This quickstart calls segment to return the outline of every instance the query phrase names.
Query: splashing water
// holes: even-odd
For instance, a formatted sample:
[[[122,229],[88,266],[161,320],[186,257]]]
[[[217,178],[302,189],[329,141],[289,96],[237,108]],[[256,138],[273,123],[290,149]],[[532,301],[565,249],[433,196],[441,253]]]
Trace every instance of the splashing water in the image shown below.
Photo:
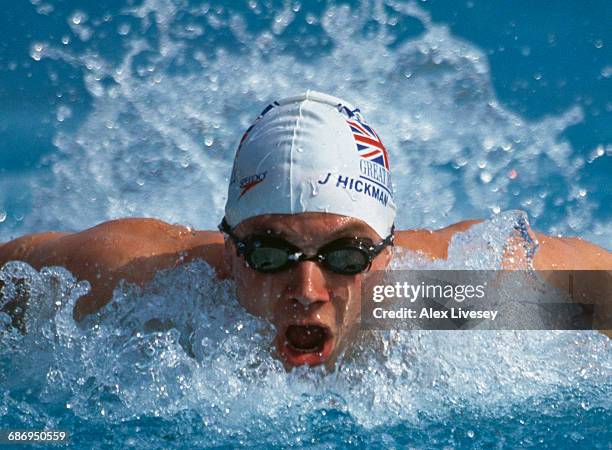
[[[358,6],[285,2],[280,9],[250,0],[248,9],[168,0],[147,0],[107,18],[72,10],[66,19],[72,34],[56,42],[34,41],[30,50],[32,61],[77,70],[92,103],[76,128],[66,124],[77,115],[69,101],[57,106],[56,154],[50,155],[41,170],[18,180],[30,196],[28,214],[16,221],[0,210],[0,239],[40,229],[81,229],[110,218],[137,214],[212,229],[222,215],[232,157],[241,134],[268,101],[310,89],[333,93],[359,106],[390,149],[398,210],[398,228],[444,225],[471,216],[495,216],[452,239],[448,261],[431,263],[409,253],[395,255],[394,268],[499,268],[503,243],[524,215],[499,211],[521,208],[553,232],[583,233],[608,246],[612,227],[598,218],[601,207],[574,182],[583,167],[562,132],[583,119],[579,108],[531,122],[498,104],[485,53],[451,34],[445,25],[434,23],[425,11],[411,2],[363,2]],[[27,295],[31,299],[19,324],[0,312],[0,428],[67,428],[76,446],[138,448],[236,446],[255,441],[262,446],[413,446],[417,447],[564,446],[601,447],[610,440],[611,355],[607,338],[594,332],[379,332],[364,336],[364,345],[329,374],[322,369],[298,369],[288,374],[270,354],[272,326],[245,313],[234,298],[232,283],[215,281],[211,267],[198,261],[161,274],[145,289],[121,285],[106,308],[79,325],[72,320],[72,306],[89,288],[60,267],[36,271],[23,263],[11,263],[0,270],[4,304]],[[0,206],[10,184],[17,180],[0,179]],[[58,80],[58,90],[70,90]]]
[[[489,443],[486,428],[508,427],[509,442],[520,442],[524,433],[512,434],[513,423],[538,420],[543,424],[558,424],[559,413],[566,421],[591,419],[591,426],[607,428],[611,362],[607,337],[595,333],[547,332],[376,332],[363,335],[362,342],[329,373],[322,369],[299,368],[289,373],[270,354],[273,326],[246,313],[235,301],[232,282],[216,282],[213,269],[200,260],[159,274],[145,289],[122,284],[115,291],[113,301],[79,325],[72,320],[72,310],[77,299],[89,291],[88,282],[78,282],[63,268],[46,268],[39,273],[20,261],[7,264],[0,272],[5,303],[26,295],[31,299],[25,311],[21,333],[6,314],[0,313],[3,326],[0,336],[0,377],[5,380],[0,408],[0,426],[5,427],[51,427],[72,429],[77,442],[91,444],[86,432],[93,429],[104,435],[104,445],[136,447],[177,444],[185,447],[245,444],[256,438],[261,445],[311,444],[358,445],[378,441],[381,432],[389,446],[405,441],[424,446],[438,429],[440,442],[455,446]],[[506,239],[522,214],[503,214],[500,219],[486,222],[457,236],[452,242],[449,261],[426,264],[411,253],[397,254],[392,268],[498,268]],[[545,433],[537,427],[528,432],[542,431],[548,443],[565,442],[568,427],[557,433]],[[589,443],[601,442],[596,438],[569,427]],[[480,428],[474,431],[474,416]],[[464,257],[466,246],[472,256]]]
[[[48,157],[48,170],[22,182],[31,196],[29,212],[22,219],[0,229],[0,233],[20,233],[45,229],[81,229],[107,219],[130,215],[152,216],[212,229],[222,215],[231,160],[241,134],[269,101],[312,89],[339,95],[359,106],[379,132],[391,154],[400,228],[445,225],[471,216],[482,217],[508,209],[521,208],[550,233],[579,233],[607,247],[611,236],[600,205],[576,181],[584,165],[561,133],[583,119],[579,106],[532,123],[500,105],[493,90],[486,56],[480,49],[452,35],[445,25],[435,23],[419,6],[392,1],[364,2],[361,6],[331,5],[324,7],[285,1],[282,11],[253,1],[246,10],[229,5],[192,4],[185,1],[147,0],[141,4],[95,20],[81,11],[73,11],[67,20],[75,35],[68,45],[45,42],[32,43],[31,54],[36,63],[48,62],[55,72],[65,66],[80,73],[92,105],[76,129],[62,123],[73,114],[69,100],[61,101],[57,110],[58,127],[54,142],[59,152]],[[74,90],[55,75],[58,93]]]

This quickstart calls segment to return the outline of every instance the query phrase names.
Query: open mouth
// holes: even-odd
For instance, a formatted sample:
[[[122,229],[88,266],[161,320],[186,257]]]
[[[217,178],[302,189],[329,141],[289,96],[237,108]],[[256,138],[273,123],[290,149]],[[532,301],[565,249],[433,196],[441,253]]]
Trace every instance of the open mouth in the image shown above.
[[[286,328],[284,335],[279,336],[279,349],[285,360],[292,365],[296,366],[304,364],[315,365],[323,363],[331,353],[333,346],[333,339],[331,331],[327,327],[316,325],[291,325]]]
[[[305,353],[321,351],[327,337],[327,330],[320,326],[316,326],[312,325],[306,326],[291,325],[287,329],[285,336],[290,347],[296,351]]]

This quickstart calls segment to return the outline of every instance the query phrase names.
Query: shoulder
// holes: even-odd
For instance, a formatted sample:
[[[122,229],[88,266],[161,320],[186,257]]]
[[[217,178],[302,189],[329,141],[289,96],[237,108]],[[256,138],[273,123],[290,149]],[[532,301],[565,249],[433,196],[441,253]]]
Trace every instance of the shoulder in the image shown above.
[[[75,317],[79,319],[103,306],[112,296],[113,289],[120,280],[143,285],[152,279],[159,270],[172,268],[195,259],[204,259],[215,269],[220,277],[227,276],[224,265],[223,238],[220,233],[207,231],[196,231],[186,226],[169,224],[156,219],[140,218],[132,218],[108,221],[78,233],[42,233],[24,237],[0,246],[0,260],[23,260],[38,269],[47,266],[64,266],[80,280],[88,280],[91,284],[90,294],[78,300],[75,310]]]
[[[396,231],[395,245],[422,254],[427,257],[433,259],[446,259],[448,256],[448,246],[454,234],[465,231],[473,225],[481,222],[481,220],[465,220],[438,230],[429,230],[425,229]]]
[[[75,317],[80,318],[99,309],[111,298],[113,289],[121,279],[142,286],[153,279],[158,271],[173,268],[197,259],[202,259],[210,264],[220,277],[224,277],[223,239],[220,233],[208,231],[196,231],[182,225],[174,225],[155,219],[136,219],[132,218],[106,222],[85,231],[61,238],[55,242],[56,249],[64,257],[55,259],[80,278],[93,281],[91,294],[79,300],[75,309]]]
[[[57,239],[70,234],[67,232],[40,232],[42,233],[37,233],[26,235],[5,243],[0,243],[0,266],[11,260],[18,260],[27,261],[31,252],[36,248],[46,243],[51,242]]]
[[[169,224],[161,220],[149,218],[130,218],[114,220],[102,223],[90,229],[63,237],[55,242],[55,246],[61,246],[68,252],[83,253],[83,247],[87,257],[95,256],[100,262],[110,266],[122,266],[138,258],[153,258],[165,255],[167,260],[193,253],[198,248],[223,243],[223,239],[219,232],[203,231],[197,231],[183,225],[175,224]]]
[[[612,270],[612,253],[594,244],[577,237],[554,237],[529,230],[538,241],[538,249],[535,255],[534,265],[537,270]],[[466,220],[438,230],[425,230],[427,229],[397,231],[395,242],[397,246],[411,250],[432,259],[446,259],[448,255],[448,246],[453,236],[457,233],[465,231],[483,220]]]
[[[535,233],[538,241],[539,249],[535,256],[534,263],[536,268],[542,270],[612,270],[612,253],[594,244],[577,237],[558,237],[550,236],[540,233]]]
[[[153,269],[173,266],[183,261],[200,257],[204,259],[217,261],[224,240],[219,232],[203,231],[196,231],[186,226],[169,224],[160,220],[147,218],[129,218],[105,222],[83,231],[74,233],[41,233],[25,236],[0,246],[0,261],[17,260],[25,261],[37,268],[55,265],[61,265],[76,273],[90,274],[94,270],[115,272],[121,269],[136,265]]]
[[[52,265],[73,265],[77,263],[84,263],[83,259],[94,258],[100,263],[110,263],[121,264],[122,260],[135,250],[143,251],[150,250],[155,241],[155,245],[162,244],[164,240],[160,239],[164,229],[168,229],[169,225],[154,219],[119,219],[102,223],[91,228],[78,232],[65,234],[52,239],[42,240],[33,245],[28,255],[27,261],[37,266]]]

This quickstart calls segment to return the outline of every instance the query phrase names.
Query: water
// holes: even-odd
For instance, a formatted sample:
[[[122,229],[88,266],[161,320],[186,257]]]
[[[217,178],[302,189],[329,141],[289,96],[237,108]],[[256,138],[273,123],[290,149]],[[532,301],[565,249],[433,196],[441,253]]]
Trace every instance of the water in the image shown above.
[[[214,3],[178,1],[108,2],[76,8],[60,2],[38,0],[14,6],[0,15],[8,41],[1,45],[0,241],[42,229],[78,230],[108,219],[132,215],[152,216],[205,229],[214,227],[222,215],[232,154],[244,129],[269,100],[311,88],[341,96],[361,107],[390,150],[398,208],[398,228],[438,227],[469,217],[494,217],[477,233],[467,232],[454,242],[447,267],[498,268],[500,242],[517,218],[506,210],[524,210],[535,228],[550,233],[577,234],[610,249],[610,56],[609,5],[599,1],[580,8],[569,2],[549,10],[526,3],[509,7],[489,2],[388,2],[339,3],[282,2]],[[7,300],[25,288],[45,308],[26,313],[24,336],[3,320],[0,342],[0,428],[68,428],[75,446],[149,448],[256,445],[263,447],[484,447],[607,448],[610,439],[610,353],[608,339],[594,332],[383,333],[367,337],[370,347],[346,358],[335,373],[299,369],[287,375],[269,354],[270,326],[244,313],[233,298],[231,284],[213,282],[209,266],[199,262],[162,274],[145,290],[121,286],[110,306],[81,326],[71,321],[71,304],[88,289],[60,267],[37,272],[17,263],[0,271]],[[414,255],[397,255],[396,267],[426,266]]]
[[[246,314],[234,299],[231,282],[216,283],[211,267],[199,261],[160,274],[145,290],[124,285],[116,290],[113,302],[79,326],[70,317],[75,300],[89,288],[61,268],[48,268],[38,273],[25,264],[14,262],[0,273],[9,300],[25,289],[34,300],[24,319],[25,335],[10,327],[6,315],[0,341],[0,374],[4,382],[0,410],[2,427],[63,428],[73,431],[75,446],[137,448],[257,445],[264,447],[307,446],[449,447],[526,446],[604,448],[609,439],[610,357],[608,338],[595,332],[380,332],[365,336],[357,351],[344,357],[335,372],[302,368],[286,374],[280,362],[270,356],[269,348],[274,329],[267,323]],[[444,269],[463,264],[473,268],[498,268],[503,245],[490,244],[490,233],[506,237],[517,216],[507,213],[498,220],[479,225],[479,234],[463,233],[453,241],[448,262],[429,265]],[[428,266],[411,254],[398,254],[393,267]],[[465,259],[465,246],[471,248],[473,257]]]

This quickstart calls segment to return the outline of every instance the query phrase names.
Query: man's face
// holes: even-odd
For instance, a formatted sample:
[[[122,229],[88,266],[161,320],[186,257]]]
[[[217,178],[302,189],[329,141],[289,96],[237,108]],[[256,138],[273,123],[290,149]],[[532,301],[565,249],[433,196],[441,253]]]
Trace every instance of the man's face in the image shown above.
[[[303,261],[276,273],[260,273],[249,267],[243,258],[237,256],[234,244],[227,238],[226,248],[236,286],[238,300],[251,314],[264,318],[275,325],[277,332],[274,344],[278,354],[288,367],[306,364],[311,365],[324,364],[331,366],[340,352],[351,342],[356,331],[360,312],[361,283],[368,272],[349,275],[334,273],[318,262]],[[324,245],[341,238],[352,237],[368,238],[374,243],[378,243],[383,239],[365,223],[355,218],[325,213],[303,213],[295,215],[275,215],[259,216],[240,223],[234,230],[235,234],[243,240],[249,236],[268,234],[281,238],[299,248],[308,256],[314,255]],[[388,247],[373,260],[370,271],[385,269],[391,257],[391,251]]]

